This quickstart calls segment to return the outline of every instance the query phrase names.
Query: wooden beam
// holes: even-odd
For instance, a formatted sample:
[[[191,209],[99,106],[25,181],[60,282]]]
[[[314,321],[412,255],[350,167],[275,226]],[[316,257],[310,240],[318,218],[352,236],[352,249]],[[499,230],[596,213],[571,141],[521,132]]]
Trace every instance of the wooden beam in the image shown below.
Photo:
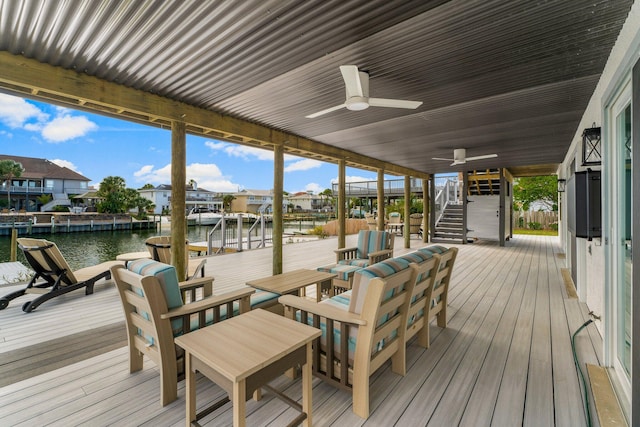
[[[411,195],[411,176],[405,176],[404,179],[404,224],[403,228],[404,246],[406,248],[410,248],[410,217]]]
[[[428,174],[382,161],[377,159],[305,138],[210,110],[204,109],[146,92],[121,85],[84,74],[43,63],[4,51],[0,55],[0,88],[25,97],[84,110],[96,112],[123,119],[156,126],[169,126],[174,121],[183,121],[190,133],[205,136],[215,133],[221,135],[221,139],[244,145],[271,148],[278,144],[283,144],[284,153],[295,153],[301,156],[321,156],[325,161],[336,162],[342,159],[348,159],[350,165],[370,170],[380,168],[398,175],[409,175],[429,178]]]
[[[378,208],[377,212],[378,216],[377,221],[377,230],[385,230],[385,219],[386,215],[385,211],[384,188],[384,169],[378,169],[377,174],[377,198]]]
[[[283,258],[283,208],[284,174],[284,157],[282,145],[274,145],[274,171],[273,194],[273,239],[273,251],[272,260],[273,264],[272,275],[282,274]]]
[[[173,121],[171,131],[171,150],[172,154],[171,173],[172,196],[171,201],[171,263],[175,268],[180,280],[185,280],[187,276],[186,253],[186,238],[187,232],[186,227],[186,140],[185,123],[180,121]]]
[[[345,214],[346,196],[346,163],[344,159],[340,159],[338,163],[338,204],[337,208],[338,242],[338,248],[340,249],[346,246],[345,230],[346,224]]]

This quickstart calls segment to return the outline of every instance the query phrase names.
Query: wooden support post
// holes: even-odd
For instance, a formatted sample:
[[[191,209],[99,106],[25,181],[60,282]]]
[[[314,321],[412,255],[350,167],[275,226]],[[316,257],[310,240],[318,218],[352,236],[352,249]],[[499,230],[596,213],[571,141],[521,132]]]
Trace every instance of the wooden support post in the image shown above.
[[[17,230],[16,228],[12,228],[11,233],[10,261],[13,262],[17,261]]]
[[[410,248],[410,218],[411,196],[411,177],[407,175],[404,178],[404,223],[403,227],[404,247],[406,248]]]
[[[172,157],[171,168],[171,183],[172,187],[171,210],[171,263],[176,269],[178,277],[183,281],[186,277],[187,268],[186,263],[186,201],[186,127],[184,122],[178,121],[172,121],[171,146]]]
[[[429,180],[423,178],[422,182],[423,196],[422,194],[423,202],[423,212],[422,229],[423,227],[422,239],[423,243],[427,243],[430,229],[429,228],[431,212],[431,206],[429,194]]]
[[[468,205],[467,200],[468,202],[469,186],[469,175],[467,171],[463,171],[463,186],[464,190],[462,193],[463,210],[462,241],[463,245],[467,243],[467,235],[468,213]]]
[[[504,173],[504,169],[500,168],[499,171],[500,175],[499,186],[499,215],[498,213],[499,220],[499,246],[505,246],[505,237],[506,229],[505,224],[507,208],[506,207],[506,182]],[[513,209],[510,206],[509,209]],[[491,182],[491,180],[488,181]]]
[[[435,189],[435,176],[430,180],[429,193],[430,191],[429,202],[430,209],[429,222],[430,226],[429,227],[429,237],[432,243],[435,235],[435,225],[436,221],[435,214],[436,211],[435,206],[435,196],[436,198]]]
[[[345,235],[346,227],[346,220],[345,218],[346,214],[345,210],[346,202],[346,162],[344,159],[340,159],[338,163],[339,170],[338,173],[338,205],[337,210],[338,248],[344,248],[346,245],[346,239]]]
[[[273,275],[282,274],[283,258],[283,192],[284,180],[283,176],[284,172],[284,147],[281,143],[274,145],[274,171],[273,194],[273,238],[272,271]]]
[[[385,230],[385,219],[386,215],[385,212],[384,189],[384,169],[377,169],[377,200],[378,208],[377,215],[378,213],[377,224],[377,230]]]

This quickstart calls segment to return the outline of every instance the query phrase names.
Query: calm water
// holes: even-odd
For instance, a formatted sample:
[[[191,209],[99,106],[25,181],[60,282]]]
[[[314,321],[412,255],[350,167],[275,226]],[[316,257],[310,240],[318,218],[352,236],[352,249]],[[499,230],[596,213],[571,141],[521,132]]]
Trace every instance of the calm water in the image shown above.
[[[156,235],[169,235],[171,231],[167,228],[159,232],[155,230],[115,231],[72,233],[40,234],[30,236],[22,235],[18,237],[29,237],[40,238],[55,242],[73,270],[93,265],[110,260],[114,260],[118,254],[129,252],[146,251],[145,240],[149,237]],[[188,240],[195,242],[206,241],[208,227],[194,226],[196,227],[188,227]],[[7,236],[0,236],[0,262],[8,262],[10,258],[10,249],[11,239]],[[28,265],[21,251],[18,249],[18,260],[24,264]]]

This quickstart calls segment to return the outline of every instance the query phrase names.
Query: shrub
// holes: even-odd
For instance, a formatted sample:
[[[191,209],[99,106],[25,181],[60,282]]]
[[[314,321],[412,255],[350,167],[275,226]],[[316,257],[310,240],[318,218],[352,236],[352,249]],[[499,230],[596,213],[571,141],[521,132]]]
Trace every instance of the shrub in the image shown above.
[[[553,223],[549,225],[550,229],[555,230],[553,231],[558,231],[558,225],[557,223]]]
[[[528,225],[529,228],[534,230],[538,230],[542,229],[542,225],[540,223],[536,222],[530,222]]]
[[[328,235],[328,233],[326,233],[323,226],[322,225],[318,225],[309,231],[309,234],[314,235],[316,235],[323,239],[327,237]]]

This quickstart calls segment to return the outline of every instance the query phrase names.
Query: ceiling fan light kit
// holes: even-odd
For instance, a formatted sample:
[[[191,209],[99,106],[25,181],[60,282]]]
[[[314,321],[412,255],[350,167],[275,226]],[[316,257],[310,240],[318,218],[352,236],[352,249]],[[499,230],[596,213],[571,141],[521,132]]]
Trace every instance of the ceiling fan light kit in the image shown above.
[[[434,160],[452,161],[453,163],[450,164],[450,166],[454,166],[464,164],[468,161],[471,161],[498,157],[498,155],[494,153],[492,154],[482,155],[478,156],[466,157],[466,149],[454,149],[454,154],[453,159],[447,158],[431,158]]]
[[[422,103],[421,101],[412,101],[369,97],[369,74],[359,70],[357,66],[353,65],[342,65],[340,69],[345,85],[346,98],[344,103],[306,116],[306,118],[315,118],[343,108],[353,111],[362,111],[370,107],[382,107],[393,108],[414,109],[418,108]]]

